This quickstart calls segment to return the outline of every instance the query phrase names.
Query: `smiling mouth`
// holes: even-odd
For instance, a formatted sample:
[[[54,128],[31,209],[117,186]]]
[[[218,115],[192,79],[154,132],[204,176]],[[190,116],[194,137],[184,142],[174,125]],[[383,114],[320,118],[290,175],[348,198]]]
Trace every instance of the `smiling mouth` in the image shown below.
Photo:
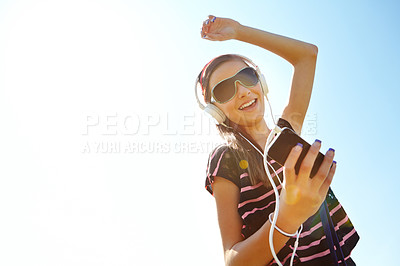
[[[241,105],[239,108],[239,110],[247,110],[245,109],[250,108],[256,104],[257,100],[258,99],[254,99],[250,101]]]

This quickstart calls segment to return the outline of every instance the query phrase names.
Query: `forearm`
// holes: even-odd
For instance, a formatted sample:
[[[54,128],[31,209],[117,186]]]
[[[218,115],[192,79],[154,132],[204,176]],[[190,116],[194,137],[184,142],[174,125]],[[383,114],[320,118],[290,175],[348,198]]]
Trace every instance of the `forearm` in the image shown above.
[[[261,228],[248,238],[234,245],[231,249],[226,252],[225,257],[226,265],[232,266],[241,265],[265,265],[272,261],[273,259],[269,243],[269,236],[271,225],[268,220]],[[275,230],[273,237],[274,248],[276,255],[281,250],[289,239],[289,237],[283,235]],[[278,217],[277,226],[292,233],[297,230],[298,226],[284,218],[283,216]]]
[[[294,66],[302,60],[311,56],[312,57],[317,55],[318,50],[315,45],[290,38],[246,26],[240,24],[237,26],[235,39],[241,41],[256,45],[272,52],[285,59]]]

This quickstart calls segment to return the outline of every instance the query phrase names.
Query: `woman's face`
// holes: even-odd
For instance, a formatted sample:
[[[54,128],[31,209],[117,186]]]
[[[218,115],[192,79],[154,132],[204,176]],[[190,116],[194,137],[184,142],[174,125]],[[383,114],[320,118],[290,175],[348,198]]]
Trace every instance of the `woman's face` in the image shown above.
[[[213,104],[220,108],[231,121],[241,126],[248,127],[256,126],[264,117],[264,96],[260,81],[253,87],[247,88],[239,82],[235,82],[237,90],[236,95],[229,101],[222,104],[215,102]],[[218,66],[210,76],[209,85],[210,90],[219,82],[236,74],[240,70],[248,66],[242,61],[236,60],[234,61],[225,62]],[[250,103],[255,100],[255,102],[246,107],[243,106]]]

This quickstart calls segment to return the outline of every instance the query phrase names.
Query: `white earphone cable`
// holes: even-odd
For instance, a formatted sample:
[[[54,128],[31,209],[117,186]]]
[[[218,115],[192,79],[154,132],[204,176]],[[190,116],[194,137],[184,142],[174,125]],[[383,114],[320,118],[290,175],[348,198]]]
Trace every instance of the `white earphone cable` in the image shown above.
[[[273,189],[275,196],[276,200],[275,204],[275,208],[269,234],[269,244],[271,252],[276,262],[279,266],[284,266],[280,262],[278,257],[273,246],[273,239],[274,229],[278,227],[276,227],[276,222],[278,217],[280,201],[279,200],[279,192],[271,175],[268,168],[268,164],[271,167],[275,175],[279,181],[282,187],[282,182],[279,177],[275,170],[272,166],[268,160],[268,147],[271,142],[273,137],[275,133],[279,133],[283,130],[276,125],[273,130],[271,130],[268,136],[264,150],[264,154],[250,141],[239,132],[240,136],[244,138],[255,150],[263,156],[264,168]],[[291,258],[290,265],[293,265],[294,259],[295,254],[298,246],[299,238],[301,232],[303,227],[302,227],[297,231],[296,238],[293,251]]]
[[[276,227],[276,222],[278,217],[280,204],[279,193],[270,173],[267,167],[268,160],[267,157],[268,153],[268,149],[267,149],[269,144],[272,140],[272,134],[276,132],[277,133],[283,130],[278,127],[277,125],[274,130],[269,134],[264,150],[264,165],[266,173],[273,188],[276,197],[275,210],[273,214],[272,224],[271,225],[269,235],[269,243],[271,252],[274,258],[276,263],[280,266],[282,266],[282,265],[277,256],[273,246],[273,238],[274,230]],[[298,230],[296,239],[293,251],[291,258],[290,265],[293,265],[295,253],[298,246],[299,237],[302,229],[302,226],[300,230]],[[276,175],[277,175],[275,169],[271,167]]]

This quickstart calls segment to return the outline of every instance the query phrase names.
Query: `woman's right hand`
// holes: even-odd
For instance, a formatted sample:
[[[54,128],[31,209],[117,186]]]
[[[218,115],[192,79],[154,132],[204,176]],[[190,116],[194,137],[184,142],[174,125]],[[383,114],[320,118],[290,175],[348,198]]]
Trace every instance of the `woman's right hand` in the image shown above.
[[[280,196],[280,205],[277,226],[288,232],[295,232],[299,227],[303,223],[311,216],[316,213],[325,199],[328,190],[333,178],[336,168],[336,163],[332,164],[334,156],[334,150],[331,149],[326,152],[324,159],[316,175],[312,178],[309,177],[315,160],[319,152],[321,145],[320,141],[315,141],[311,146],[303,161],[302,161],[298,175],[295,174],[295,166],[303,148],[297,145],[292,149],[284,165],[284,181],[282,190]]]
[[[212,15],[209,15],[207,20],[204,21],[202,26],[201,33],[201,37],[213,41],[222,41],[231,39],[235,39],[237,35],[237,29],[241,24],[234,20],[228,18],[216,17]]]

